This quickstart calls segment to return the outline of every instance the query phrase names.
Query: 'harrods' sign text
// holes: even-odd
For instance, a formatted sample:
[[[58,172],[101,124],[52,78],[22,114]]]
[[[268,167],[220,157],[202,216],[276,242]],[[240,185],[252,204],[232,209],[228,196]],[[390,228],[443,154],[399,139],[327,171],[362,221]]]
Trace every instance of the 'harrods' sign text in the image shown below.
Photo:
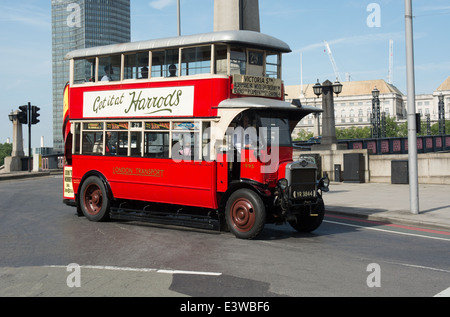
[[[188,86],[186,87],[150,88],[140,89],[107,91],[87,92],[84,93],[84,118],[90,118],[113,117],[142,117],[181,116],[193,116],[194,100],[194,86]]]

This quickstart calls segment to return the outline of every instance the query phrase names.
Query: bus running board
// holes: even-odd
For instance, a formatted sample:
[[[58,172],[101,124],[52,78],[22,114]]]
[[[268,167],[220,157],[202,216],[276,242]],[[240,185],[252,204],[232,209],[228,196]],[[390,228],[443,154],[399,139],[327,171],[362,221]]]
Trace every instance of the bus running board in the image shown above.
[[[175,213],[166,212],[146,211],[136,210],[132,209],[116,208],[111,207],[110,218],[118,220],[138,221],[154,223],[187,227],[220,231],[220,220],[209,216],[189,214]]]

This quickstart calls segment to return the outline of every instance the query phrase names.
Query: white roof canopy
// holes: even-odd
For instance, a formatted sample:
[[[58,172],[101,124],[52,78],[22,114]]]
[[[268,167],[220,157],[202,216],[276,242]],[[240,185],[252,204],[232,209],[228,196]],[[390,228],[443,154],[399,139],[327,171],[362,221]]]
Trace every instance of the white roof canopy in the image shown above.
[[[217,43],[234,44],[251,48],[255,48],[269,50],[273,50],[278,52],[287,53],[291,52],[290,47],[285,42],[270,36],[258,32],[242,31],[230,31],[216,32],[176,37],[136,42],[116,44],[76,50],[67,54],[65,58],[66,60],[99,56],[119,54],[127,52],[133,52],[181,47],[195,46],[211,44]]]

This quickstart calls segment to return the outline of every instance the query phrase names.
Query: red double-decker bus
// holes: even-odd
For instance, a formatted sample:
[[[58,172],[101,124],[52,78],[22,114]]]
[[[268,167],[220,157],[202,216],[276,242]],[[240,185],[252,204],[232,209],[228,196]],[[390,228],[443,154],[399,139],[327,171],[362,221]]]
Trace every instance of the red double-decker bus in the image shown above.
[[[65,59],[70,60],[70,81],[65,90],[64,124],[65,152],[64,183],[64,203],[77,207],[78,213],[92,221],[101,221],[108,218],[160,222],[229,230],[239,238],[250,239],[256,237],[267,223],[289,222],[298,231],[313,231],[321,224],[324,214],[322,191],[328,189],[328,178],[318,179],[316,163],[310,159],[293,160],[292,130],[303,117],[318,110],[312,107],[302,106],[298,100],[291,103],[285,102],[281,71],[282,54],[290,52],[289,46],[282,41],[258,32],[244,31],[225,31],[77,50],[68,54]]]

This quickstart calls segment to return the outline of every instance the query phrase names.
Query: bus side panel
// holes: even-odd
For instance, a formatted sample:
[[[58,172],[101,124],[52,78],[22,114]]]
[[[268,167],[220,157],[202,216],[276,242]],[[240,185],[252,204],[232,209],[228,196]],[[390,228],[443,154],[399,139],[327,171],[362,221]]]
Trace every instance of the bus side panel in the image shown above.
[[[177,163],[173,160],[115,157],[74,156],[74,175],[75,183],[79,183],[83,176],[90,171],[95,170],[104,175],[110,185],[114,198],[146,201],[179,205],[192,206],[217,209],[217,202],[215,197],[216,187],[216,162],[183,162]],[[74,190],[78,192],[78,186]]]
[[[217,191],[223,193],[227,191],[228,187],[228,168],[227,155],[224,153],[220,153],[218,154],[217,155]]]

